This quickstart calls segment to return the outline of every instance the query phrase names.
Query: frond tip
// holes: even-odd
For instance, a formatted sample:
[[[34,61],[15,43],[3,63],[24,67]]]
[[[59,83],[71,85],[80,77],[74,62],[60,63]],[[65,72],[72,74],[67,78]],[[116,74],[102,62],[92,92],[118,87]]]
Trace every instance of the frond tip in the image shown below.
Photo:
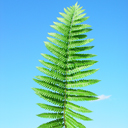
[[[71,101],[91,101],[99,99],[97,94],[93,93],[93,92],[80,89],[72,89],[78,87],[83,87],[91,85],[99,82],[101,80],[93,79],[86,79],[78,80],[88,76],[98,71],[100,69],[93,69],[82,71],[82,70],[90,67],[99,61],[93,60],[87,60],[89,58],[95,57],[97,55],[88,53],[84,54],[79,52],[87,51],[93,48],[95,46],[81,46],[87,44],[93,41],[95,39],[87,39],[87,33],[92,31],[91,26],[92,25],[81,23],[86,21],[90,17],[85,15],[87,14],[82,12],[86,11],[76,2],[74,6],[71,6],[63,9],[65,13],[59,12],[61,16],[56,18],[62,23],[57,22],[53,22],[55,25],[49,25],[59,33],[51,32],[47,34],[52,37],[47,37],[49,41],[44,41],[45,46],[50,52],[54,54],[54,56],[42,53],[40,54],[45,58],[51,62],[46,62],[42,60],[38,61],[46,67],[35,67],[47,76],[35,76],[34,81],[48,90],[36,88],[32,88],[39,97],[44,99],[53,104],[55,106],[42,103],[37,103],[37,105],[46,110],[53,111],[55,113],[45,113],[37,114],[38,117],[45,118],[49,118],[56,119],[49,122],[43,124],[38,127],[39,128],[86,128],[84,125],[74,119],[73,117],[87,121],[92,121],[92,119],[76,112],[88,113],[92,112],[92,111],[82,106],[80,106],[70,102]],[[86,60],[78,60],[80,59],[86,59]]]

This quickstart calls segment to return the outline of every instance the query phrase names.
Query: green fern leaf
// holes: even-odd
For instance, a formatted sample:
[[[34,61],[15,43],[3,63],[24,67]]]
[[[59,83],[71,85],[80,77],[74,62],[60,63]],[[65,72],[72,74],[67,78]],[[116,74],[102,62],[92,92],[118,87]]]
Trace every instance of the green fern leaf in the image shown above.
[[[88,101],[97,100],[99,98],[92,96],[78,96],[72,95],[68,95],[67,98],[68,101],[84,101],[84,100]]]
[[[73,124],[71,125],[74,125],[79,128],[87,128],[85,126],[78,122],[73,118],[67,114],[65,115],[66,119],[67,120],[71,120],[69,121]]]
[[[45,104],[37,103],[37,105],[38,105],[42,108],[53,111],[58,112],[62,112],[63,111],[63,107],[58,107]]]
[[[80,15],[76,14],[78,15],[74,17],[74,20],[80,19],[84,17],[86,14],[87,13],[85,13]]]
[[[38,70],[46,74],[47,75],[51,76],[60,80],[65,80],[65,78],[62,74],[52,71],[49,70],[45,68],[41,67],[37,67]]]
[[[73,25],[75,25],[83,22],[87,20],[89,17],[85,17],[83,18],[79,18],[81,19],[74,20]]]
[[[59,66],[63,68],[67,68],[66,67],[65,63],[61,61],[57,58],[54,57],[50,55],[45,54],[41,54],[43,57],[53,62]]]
[[[77,128],[74,126],[75,125],[71,123],[70,120],[66,120],[66,124],[67,128]]]
[[[95,93],[88,91],[77,89],[67,89],[66,94],[70,95],[74,95],[85,96],[97,96]]]
[[[80,47],[76,48],[78,47],[74,48],[70,48],[70,50],[69,54],[74,54],[75,53],[84,51],[92,49],[94,46],[86,46],[84,47]]]
[[[86,38],[88,36],[84,34],[83,35],[79,35],[71,36],[71,39],[70,37],[69,42],[72,41],[73,41]]]
[[[89,67],[93,65],[84,65],[86,66],[82,66],[68,70],[67,72],[68,74],[72,74],[73,72],[73,74],[80,71],[81,70]]]
[[[77,59],[86,58],[90,58],[96,56],[95,54],[72,54],[74,55],[70,55],[70,58],[69,56],[68,61],[71,61]]]
[[[71,81],[73,82],[67,82],[69,83],[65,86],[68,88],[72,88],[71,87],[73,88],[78,87],[84,87],[89,85],[94,84],[100,81],[100,80],[95,79],[91,79],[89,80],[85,80],[73,81],[75,82]]]
[[[38,79],[33,79],[33,80],[44,87],[51,89],[54,91],[56,91],[60,93],[64,93],[64,88],[62,87],[60,87],[54,84],[49,84],[43,81],[37,80]]]
[[[46,62],[42,60],[39,60],[43,65],[49,68],[50,68],[55,71],[60,73],[65,74],[67,72],[65,70],[57,65],[51,64],[53,63]]]
[[[88,39],[84,40],[76,41],[71,41],[70,45],[69,43],[69,48],[72,48],[78,46],[84,45],[89,43],[93,41],[95,39]]]
[[[72,31],[77,30],[85,29],[86,28],[91,27],[91,25],[85,24],[82,24],[78,25],[73,25],[72,27]]]
[[[53,128],[53,127],[58,125],[58,124],[63,126],[65,125],[62,125],[63,121],[63,118],[59,118],[61,119],[56,119],[56,120],[45,123],[39,126],[38,128]]]
[[[47,37],[47,39],[53,43],[54,43],[59,46],[63,48],[63,49],[67,49],[67,44],[62,41],[55,39],[56,38]]]
[[[45,76],[34,76],[38,79],[40,79],[40,80],[45,82],[46,83],[52,84],[56,84],[62,87],[66,87],[65,86],[64,82],[63,82],[59,80],[55,79]],[[35,82],[35,79],[34,80]]]
[[[60,22],[64,23],[68,26],[70,26],[70,22],[67,20],[63,18],[57,17],[57,18]]]
[[[88,120],[89,121],[93,120],[89,118],[84,116],[84,115],[79,114],[74,112],[67,108],[66,109],[66,113],[74,117],[87,121]]]
[[[72,69],[82,66],[92,65],[98,62],[99,61],[89,60],[72,60],[74,61],[70,61],[67,66],[69,68],[74,68]]]
[[[64,98],[63,94],[54,93],[50,91],[44,90],[45,89],[32,88],[38,96],[38,93],[40,95],[47,96],[48,97],[57,99],[61,101],[65,99]]]
[[[55,128],[63,128],[64,124],[60,124],[62,125],[57,125],[53,127]]]
[[[45,100],[47,100],[47,101],[52,103],[56,105],[59,105],[60,107],[64,106],[64,101],[61,101],[55,98],[51,98],[47,96],[44,96],[39,93],[36,93],[37,95]]]
[[[73,80],[82,78],[86,76],[88,76],[94,73],[98,70],[100,69],[91,69],[93,70],[82,71],[78,73],[72,75],[68,75],[67,78],[67,80]]]
[[[33,79],[35,82],[50,90],[46,90],[37,88],[32,88],[39,97],[57,106],[50,105],[41,103],[37,103],[37,105],[46,110],[53,111],[56,113],[43,113],[36,115],[43,118],[55,118],[57,119],[43,124],[37,128],[86,128],[84,125],[76,121],[73,117],[84,120],[84,121],[88,121],[92,120],[92,119],[81,114],[77,113],[71,110],[79,111],[78,112],[88,113],[92,112],[92,111],[84,107],[72,103],[69,101],[91,101],[99,99],[96,94],[90,91],[79,89],[71,89],[77,87],[83,87],[94,84],[99,82],[101,80],[93,79],[88,79],[90,80],[85,79],[79,80],[80,79],[90,75],[94,73],[100,69],[93,69],[84,71],[80,71],[87,68],[98,62],[94,60],[76,60],[79,59],[86,59],[91,58],[97,56],[94,54],[77,54],[80,52],[90,50],[95,46],[81,46],[87,44],[93,41],[95,39],[87,39],[86,33],[91,31],[91,25],[87,24],[80,24],[85,21],[90,17],[83,17],[87,14],[82,12],[86,11],[76,2],[75,6],[71,6],[63,9],[65,13],[62,12],[58,13],[63,17],[56,17],[61,23],[53,21],[54,25],[49,25],[59,33],[54,33],[52,32],[47,34],[51,36],[46,38],[51,42],[43,41],[46,47],[51,53],[55,55],[55,58],[54,56],[42,53],[43,57],[52,62],[46,62],[42,60],[38,60],[47,68],[41,67],[37,67],[38,70],[47,75],[48,76],[36,76]]]
[[[81,34],[91,31],[93,29],[86,28],[84,29],[82,29],[74,31],[71,32],[71,36],[75,36]]]
[[[86,113],[88,113],[93,112],[84,107],[80,106],[77,105],[67,101],[66,106],[66,108],[68,108],[81,112]]]
[[[56,25],[50,25],[50,26],[59,32],[66,36],[68,36],[68,32],[70,28],[70,27],[65,25],[61,23],[56,22],[52,22]]]
[[[44,41],[45,45],[48,49],[48,50],[52,50],[49,48],[51,48],[55,51],[60,52],[58,53],[64,56],[66,56],[66,51],[64,49],[54,45],[48,42]]]
[[[56,55],[58,58],[61,59],[63,62],[66,62],[66,58],[65,57],[67,56],[65,54],[62,49],[58,48],[56,46],[54,46],[48,42],[44,42],[45,43],[45,45],[49,51],[51,51],[54,55]],[[49,45],[53,46],[53,48],[52,47],[49,47]],[[60,52],[56,52],[56,51],[60,51]],[[53,49],[53,48],[55,48]],[[58,50],[57,50],[58,49]]]
[[[71,11],[73,10],[68,11],[68,10],[64,8],[65,13],[71,17],[72,17],[72,12]]]
[[[60,35],[62,34],[54,33],[47,33],[51,36],[54,37],[63,41],[66,42],[68,41],[66,37],[67,36]]]
[[[64,13],[59,12],[59,14],[65,18],[66,20],[71,21],[71,17],[68,15]]]
[[[36,115],[43,118],[59,118],[63,117],[63,113],[43,113],[41,114]]]

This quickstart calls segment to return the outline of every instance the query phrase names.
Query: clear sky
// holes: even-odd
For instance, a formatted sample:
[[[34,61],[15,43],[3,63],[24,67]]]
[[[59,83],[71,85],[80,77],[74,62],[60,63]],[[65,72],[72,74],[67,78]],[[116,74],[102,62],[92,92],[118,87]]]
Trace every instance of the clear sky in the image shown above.
[[[43,60],[47,62],[49,61],[42,57],[41,53],[53,55],[45,46],[44,41],[48,41],[47,37],[49,37],[48,32],[58,32],[49,26],[55,22],[59,22],[56,17],[62,17],[58,12],[64,12],[64,8],[74,5],[77,1],[75,0],[0,0],[0,70],[0,128],[36,128],[40,125],[49,121],[54,120],[52,119],[41,118],[35,115],[46,112],[51,112],[53,111],[48,111],[39,107],[36,103],[44,103],[51,104],[35,94],[31,87],[39,88],[43,88],[31,79],[35,76],[40,75],[46,76],[42,73],[35,67],[38,66],[45,67],[37,60]],[[82,6],[85,11],[90,18],[83,23],[91,25],[93,30],[87,34],[89,38],[94,38],[95,40],[86,46],[95,46],[94,48],[86,52],[98,55],[90,59],[100,61],[87,69],[95,69],[100,68],[97,72],[83,79],[97,79],[102,80],[98,83],[80,89],[91,91],[97,94],[100,100],[92,102],[87,101],[73,102],[85,107],[94,112],[90,113],[80,113],[93,119],[93,121],[85,121],[75,118],[75,119],[83,124],[88,128],[128,128],[128,94],[127,96],[128,88],[128,74],[127,76],[128,68],[127,69],[128,61],[128,6],[128,0],[78,0],[78,4],[78,5]]]

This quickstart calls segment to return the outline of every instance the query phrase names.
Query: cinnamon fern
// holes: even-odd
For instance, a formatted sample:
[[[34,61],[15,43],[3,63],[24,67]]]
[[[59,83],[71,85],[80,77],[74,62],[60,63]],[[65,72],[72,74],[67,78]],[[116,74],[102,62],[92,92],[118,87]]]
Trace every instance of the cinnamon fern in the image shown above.
[[[88,101],[97,100],[96,94],[92,92],[80,89],[74,89],[72,88],[83,87],[94,84],[100,81],[96,79],[89,79],[87,80],[81,79],[94,73],[100,69],[93,69],[84,71],[80,71],[87,68],[98,62],[94,60],[87,60],[88,58],[95,57],[95,54],[78,54],[80,52],[92,49],[95,46],[89,46],[77,47],[90,43],[95,39],[84,39],[88,36],[84,34],[92,30],[90,25],[86,24],[80,24],[88,19],[90,17],[83,17],[87,14],[82,12],[86,11],[76,3],[74,6],[67,7],[67,9],[64,8],[65,13],[59,13],[64,18],[56,18],[62,23],[54,22],[55,25],[50,25],[61,34],[55,33],[48,33],[51,37],[46,38],[51,42],[44,41],[46,48],[57,57],[46,54],[40,54],[45,58],[52,62],[51,63],[40,60],[39,61],[48,68],[38,67],[36,68],[48,76],[36,76],[35,75],[36,79],[32,79],[36,82],[49,90],[45,90],[40,88],[32,88],[38,96],[50,102],[55,105],[50,105],[41,103],[37,103],[40,107],[47,110],[54,111],[54,113],[43,113],[36,115],[43,118],[51,118],[55,120],[42,124],[37,128],[87,128],[75,119],[74,118],[81,119],[85,121],[91,121],[92,119],[83,115],[77,112],[88,113],[93,112],[86,108],[73,103],[70,101]],[[86,59],[86,60],[79,60],[81,59]]]

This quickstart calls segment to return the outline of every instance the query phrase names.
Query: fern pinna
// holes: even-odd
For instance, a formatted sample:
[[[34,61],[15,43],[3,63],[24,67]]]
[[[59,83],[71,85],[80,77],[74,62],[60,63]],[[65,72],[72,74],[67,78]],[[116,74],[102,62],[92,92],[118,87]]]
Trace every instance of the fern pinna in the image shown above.
[[[85,10],[80,10],[83,8],[76,4],[73,6],[67,7],[67,9],[64,8],[65,13],[60,13],[60,15],[64,18],[56,18],[63,23],[54,22],[55,25],[51,25],[51,27],[60,32],[62,34],[54,33],[48,33],[49,35],[53,37],[54,38],[48,37],[47,37],[49,41],[53,42],[52,43],[45,41],[44,40],[45,45],[49,51],[53,53],[56,57],[54,57],[50,55],[45,54],[41,54],[43,57],[54,63],[52,63],[46,62],[42,60],[39,60],[43,65],[49,68],[50,68],[50,70],[46,68],[41,67],[37,67],[38,70],[44,73],[49,76],[36,76],[37,79],[32,79],[36,82],[46,88],[53,90],[54,91],[44,90],[45,89],[32,88],[35,92],[38,95],[42,98],[56,105],[57,106],[52,106],[47,104],[37,103],[40,107],[49,110],[56,112],[54,113],[46,113],[38,114],[37,116],[45,118],[55,118],[55,120],[53,120],[44,124],[41,125],[37,128],[86,128],[84,125],[74,119],[73,117],[81,119],[85,121],[88,121],[93,120],[85,116],[73,111],[74,110],[80,112],[86,113],[93,112],[86,108],[72,103],[72,102],[69,101],[85,101],[96,100],[98,99],[96,94],[92,92],[84,90],[78,89],[73,89],[71,88],[80,87],[84,87],[99,82],[100,80],[95,79],[83,80],[85,79],[79,80],[77,79],[83,78],[92,74],[96,72],[99,69],[93,69],[84,71],[80,71],[91,66],[98,61],[90,60],[76,60],[79,59],[90,58],[96,56],[95,54],[78,54],[78,52],[82,52],[83,51],[92,49],[95,46],[91,46],[77,47],[78,46],[84,45],[94,40],[95,39],[83,39],[88,36],[82,33],[85,33],[90,31],[93,30],[88,27],[92,27],[91,26],[87,24],[78,24],[82,22],[83,22],[89,18],[90,17],[83,17],[87,14],[86,13],[82,14]]]

